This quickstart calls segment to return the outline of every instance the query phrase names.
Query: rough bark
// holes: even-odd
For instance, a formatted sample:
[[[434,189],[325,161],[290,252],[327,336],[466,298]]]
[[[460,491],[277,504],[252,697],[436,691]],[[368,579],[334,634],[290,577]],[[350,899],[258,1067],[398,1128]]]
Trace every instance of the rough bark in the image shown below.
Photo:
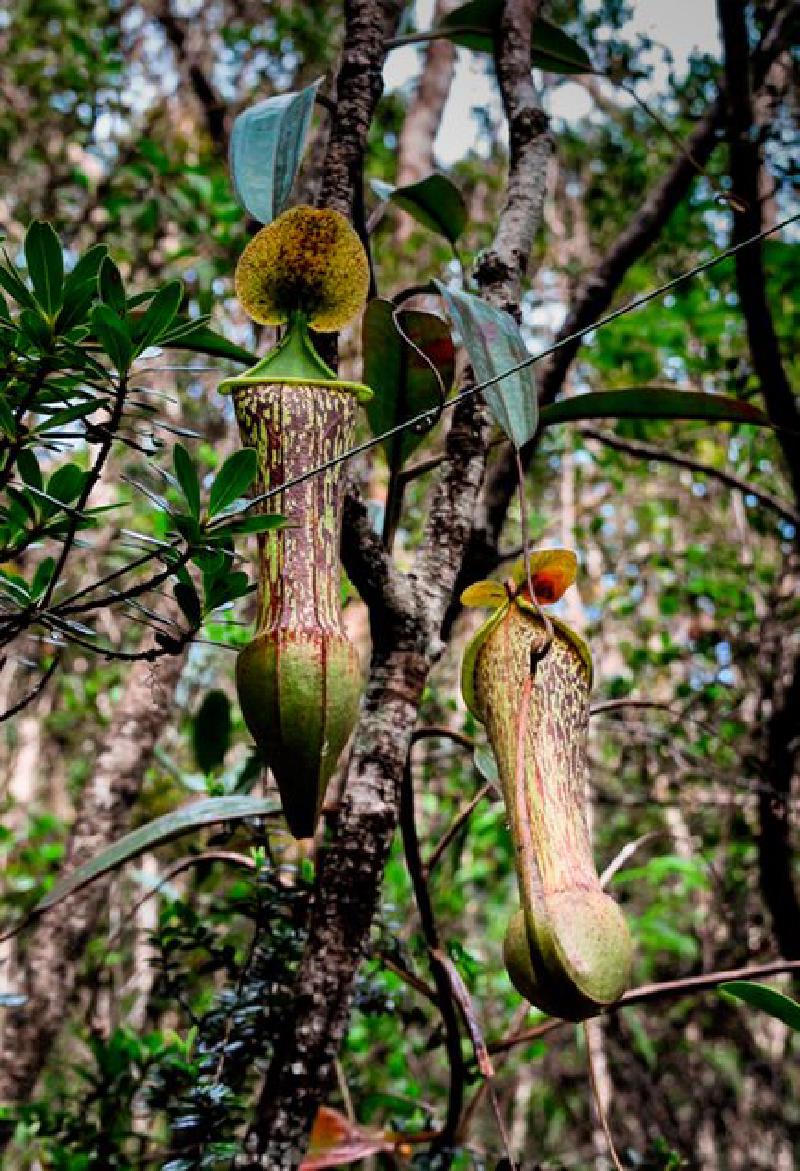
[[[759,816],[758,855],[760,891],[771,920],[775,940],[782,954],[791,959],[800,959],[800,901],[795,879],[794,849],[796,830],[790,811],[800,799],[800,730],[797,723],[800,710],[800,641],[793,606],[800,584],[800,560],[794,555],[788,562],[761,632],[760,662],[763,682],[760,699],[758,724],[761,734],[761,778],[764,786],[759,792],[758,812]]]
[[[738,243],[762,231],[761,184],[762,161],[753,112],[750,78],[751,69],[744,0],[719,0],[718,8],[725,60],[725,110],[732,186],[742,205],[733,214],[732,243]],[[738,295],[745,320],[751,356],[765,402],[786,462],[796,501],[800,504],[800,410],[786,373],[766,291],[766,276],[762,243],[740,250],[735,259]]]
[[[403,5],[400,0],[346,0],[344,7],[346,33],[341,63],[337,79],[335,99],[336,109],[332,119],[319,199],[319,204],[350,215],[355,197],[360,198],[363,155],[374,110],[382,91],[382,72],[385,55],[385,41],[395,33]]]
[[[345,522],[354,524],[345,543],[345,563],[371,610],[373,654],[370,676],[343,797],[331,838],[321,849],[307,944],[298,977],[294,1002],[267,1074],[252,1135],[240,1168],[294,1168],[301,1159],[315,1112],[325,1091],[348,1020],[355,975],[365,950],[384,865],[397,822],[402,776],[425,680],[442,651],[441,626],[468,542],[483,481],[490,424],[484,404],[472,397],[458,405],[445,442],[445,457],[414,570],[405,578],[395,570],[366,524],[363,508],[355,497],[349,501]],[[520,270],[541,216],[546,158],[550,149],[541,115],[530,107],[530,52],[526,34],[539,7],[530,0],[510,0],[499,40],[500,77],[506,110],[514,121],[511,183],[525,209],[510,201],[501,215],[494,251],[509,266],[496,285],[483,274],[483,293],[497,305],[517,301]],[[336,165],[336,184],[328,184],[327,197],[349,207],[345,183],[360,172],[359,157]],[[340,103],[348,92],[344,77],[339,78]],[[341,142],[341,133],[333,126],[331,149]],[[349,37],[356,36],[359,26],[348,20]],[[359,83],[369,71],[363,63]],[[348,116],[348,127],[358,120]]]
[[[761,706],[763,736],[762,767],[767,789],[759,798],[759,872],[761,892],[781,951],[792,959],[800,956],[800,898],[796,889],[789,809],[793,786],[800,771],[800,745],[797,734],[797,715],[800,710],[800,650],[786,634],[786,624],[773,612],[762,631],[763,679]],[[725,63],[726,124],[732,185],[743,205],[733,213],[732,243],[739,243],[762,229],[762,162],[755,122],[750,82],[751,65],[744,0],[717,0]],[[785,460],[796,504],[800,506],[800,410],[786,372],[766,291],[766,273],[761,243],[736,254],[736,277],[738,296],[745,321],[752,364]],[[783,578],[796,584],[796,566],[788,563]]]
[[[11,990],[27,997],[23,1006],[0,1014],[0,1102],[14,1104],[24,1102],[31,1092],[65,1020],[78,980],[82,955],[107,906],[112,875],[93,883],[43,916],[22,941],[18,973],[6,982]],[[129,815],[162,730],[184,662],[185,654],[163,657],[154,663],[138,662],[132,668],[91,777],[83,791],[68,844],[64,866],[66,872],[88,860],[129,829]]]

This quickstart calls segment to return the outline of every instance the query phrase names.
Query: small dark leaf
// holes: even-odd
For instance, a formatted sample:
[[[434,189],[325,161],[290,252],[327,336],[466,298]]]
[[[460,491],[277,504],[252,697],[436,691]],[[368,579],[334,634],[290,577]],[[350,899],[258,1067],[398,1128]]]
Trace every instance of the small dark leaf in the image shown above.
[[[191,323],[176,321],[159,340],[159,345],[172,349],[179,349],[227,359],[245,366],[253,365],[257,360],[257,356],[223,337],[202,324],[197,325],[187,332],[182,327]]]
[[[15,419],[8,402],[4,398],[0,398],[0,430],[11,439],[15,438],[17,431]]]
[[[93,306],[90,316],[92,327],[96,337],[107,354],[116,370],[123,376],[128,372],[133,354],[131,338],[126,325],[109,306],[101,303]]]
[[[124,287],[121,275],[117,266],[111,258],[106,255],[100,265],[98,277],[98,286],[100,299],[120,318],[124,318],[126,314],[126,299]]]
[[[36,488],[42,488],[43,484],[43,480],[41,470],[36,456],[34,452],[28,449],[23,449],[18,453],[16,465],[19,473],[23,481],[27,484]]]
[[[276,530],[285,526],[287,522],[285,517],[279,514],[247,515],[235,518],[223,524],[217,522],[210,531],[211,535],[221,533],[228,535],[238,535],[257,534]]]
[[[200,484],[197,470],[187,450],[182,444],[178,443],[173,447],[173,465],[175,474],[191,513],[194,518],[199,520],[200,514]]]
[[[198,520],[193,516],[186,514],[172,514],[171,519],[175,529],[189,546],[196,547],[204,543],[204,534]]]
[[[37,301],[45,313],[52,317],[61,306],[64,279],[63,256],[59,240],[50,223],[35,220],[29,227],[25,237],[24,248],[29,275]]]
[[[373,180],[371,186],[380,199],[390,201],[407,212],[422,225],[444,237],[454,246],[467,225],[468,213],[462,194],[452,181],[443,175],[434,173],[415,183],[401,187],[394,187],[379,180]]]
[[[231,704],[226,694],[220,690],[216,689],[207,693],[192,721],[192,743],[195,760],[199,769],[206,774],[221,766],[230,745],[231,733]]]
[[[241,571],[237,571],[208,579],[204,583],[206,588],[205,605],[207,611],[211,611],[224,604],[246,595],[252,587],[247,574]]]
[[[30,603],[30,591],[27,582],[17,574],[12,573],[4,570],[0,570],[0,589],[4,590],[16,603],[25,607]]]
[[[235,500],[243,496],[251,486],[257,474],[258,464],[256,451],[251,448],[243,448],[232,455],[226,460],[216,477],[211,489],[209,503],[209,515],[213,517],[222,511]]]
[[[102,262],[108,251],[106,244],[97,244],[88,249],[84,255],[79,258],[71,272],[65,277],[64,288],[65,305],[70,294],[85,284],[96,285],[99,271]]]
[[[270,223],[283,209],[290,195],[299,166],[308,132],[317,91],[321,81],[316,81],[298,93],[288,93],[268,98],[242,111],[233,122],[230,143],[230,170],[236,198],[246,212],[261,223]]]
[[[184,582],[177,582],[173,587],[174,596],[191,629],[198,629],[202,621],[202,606],[196,590],[193,584]]]
[[[47,491],[50,496],[62,503],[69,504],[78,498],[84,485],[86,474],[77,464],[68,463],[57,469],[48,480]]]
[[[25,307],[34,311],[38,309],[37,303],[17,271],[4,252],[5,263],[0,263],[0,284],[18,305]]]
[[[40,311],[25,308],[21,311],[18,323],[22,332],[38,350],[47,351],[51,346],[52,336],[50,327]]]
[[[47,557],[37,566],[30,589],[30,595],[32,600],[36,601],[43,595],[49,584],[55,568],[55,560],[51,557]]]

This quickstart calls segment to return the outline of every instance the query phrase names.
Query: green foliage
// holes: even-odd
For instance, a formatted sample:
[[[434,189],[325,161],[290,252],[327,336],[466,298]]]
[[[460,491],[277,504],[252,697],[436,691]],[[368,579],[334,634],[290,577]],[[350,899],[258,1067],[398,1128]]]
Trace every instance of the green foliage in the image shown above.
[[[436,412],[452,384],[454,376],[454,349],[446,324],[436,315],[420,311],[398,311],[392,303],[376,299],[369,303],[363,319],[364,381],[375,393],[365,408],[373,434],[379,435],[426,411]],[[410,427],[384,441],[384,448],[391,468],[399,468],[425,438],[423,433]]]
[[[401,187],[395,187],[380,180],[373,180],[371,185],[374,192],[383,201],[389,201],[408,213],[420,224],[444,237],[455,248],[468,223],[468,212],[462,194],[452,181],[443,175],[434,173],[415,183]]]
[[[449,12],[439,26],[454,43],[481,52],[493,52],[495,37],[501,21],[503,10],[502,0],[468,0],[468,2]],[[533,24],[532,49],[532,66],[558,74],[569,74],[593,72],[591,61],[583,48],[553,23],[538,17]]]
[[[773,988],[758,982],[743,980],[735,980],[720,984],[720,992],[727,997],[744,1002],[748,1006],[765,1012],[781,1021],[795,1031],[800,1031],[800,1003]]]
[[[261,223],[268,224],[284,210],[293,188],[309,129],[319,82],[315,82],[301,91],[268,98],[242,111],[234,121],[230,141],[230,171],[237,199],[246,212]]]
[[[222,765],[231,742],[231,706],[230,701],[224,692],[214,688],[206,694],[194,718],[192,738],[194,754],[197,765],[204,773],[209,773]]]
[[[465,346],[476,378],[481,383],[491,380],[531,358],[514,318],[477,296],[448,289],[441,281],[437,285]],[[485,391],[485,397],[495,421],[519,449],[535,435],[538,423],[538,402],[533,367],[528,365],[516,373],[498,380]]]
[[[0,626],[25,640],[8,658],[14,699],[25,697],[60,651],[60,665],[32,713],[41,718],[35,741],[21,720],[2,726],[12,765],[37,753],[32,798],[4,791],[0,834],[4,921],[16,921],[57,882],[70,821],[120,695],[127,667],[104,653],[137,655],[155,624],[159,651],[194,641],[174,707],[164,715],[163,751],[143,777],[137,821],[146,826],[196,793],[242,794],[260,782],[237,711],[205,777],[193,752],[203,698],[230,669],[230,649],[245,642],[251,605],[242,538],[279,524],[234,498],[214,512],[230,427],[213,381],[255,361],[256,342],[230,309],[231,267],[248,234],[219,151],[189,84],[173,85],[180,64],[157,21],[103,4],[22,4],[3,40],[11,101],[0,109],[6,259],[0,262]],[[596,700],[656,698],[669,709],[619,709],[592,717],[592,786],[597,860],[610,861],[627,843],[653,833],[614,880],[638,939],[636,982],[661,981],[776,954],[758,885],[758,809],[769,789],[761,758],[766,725],[754,715],[765,621],[780,616],[790,630],[798,614],[780,593],[782,561],[795,536],[791,525],[713,478],[624,454],[586,437],[580,423],[598,417],[615,437],[679,451],[788,500],[789,486],[773,432],[750,425],[759,396],[729,262],[592,336],[573,367],[575,396],[544,409],[539,450],[530,472],[531,524],[538,539],[570,527],[583,554],[582,617],[599,666]],[[208,849],[251,851],[260,871],[199,860],[199,831],[158,845],[159,874],[119,873],[110,904],[122,938],[96,932],[87,962],[100,1007],[89,1030],[76,1011],[36,1099],[19,1116],[9,1167],[108,1168],[227,1166],[255,1097],[255,1063],[269,1060],[304,938],[308,891],[277,832],[243,822],[204,830]],[[734,1143],[760,1167],[798,1126],[797,1063],[765,1043],[763,1007],[744,1000],[736,1011],[713,994],[610,1014],[602,1033],[615,1099],[610,1122],[627,1166],[674,1170],[711,1135],[721,1164]],[[358,1120],[414,1136],[440,1128],[451,1090],[438,1006],[408,981],[431,977],[400,844],[394,845],[341,1063]],[[607,90],[585,120],[551,119],[558,146],[557,212],[536,242],[521,303],[526,352],[537,352],[595,258],[603,257],[680,149],[640,108]],[[513,853],[497,801],[479,803],[427,875],[441,942],[467,984],[486,1040],[501,1039],[519,1025],[519,1003],[500,967],[501,938],[513,892]],[[215,85],[236,110],[326,72],[341,44],[341,4],[275,5],[255,23],[245,6],[200,6],[193,17]],[[683,143],[713,94],[719,63],[697,55],[686,73],[628,28],[620,0],[587,6],[556,0],[533,36],[537,64],[555,74],[562,66],[596,67],[626,75]],[[550,1168],[597,1161],[584,1058],[567,1030],[555,1031],[496,1058],[496,1089],[508,1125],[527,1136],[525,1158]],[[725,183],[722,147],[618,291],[619,303],[677,274],[725,243],[730,218],[710,182]],[[485,757],[438,743],[415,749],[415,782],[426,861],[492,771]],[[487,110],[473,150],[450,171],[471,213],[456,238],[465,263],[488,245],[504,195],[505,160]],[[374,274],[382,293],[457,274],[447,236],[416,229],[407,247],[394,248],[391,214],[372,235]],[[796,262],[789,242],[764,243],[767,289],[790,380],[798,382]],[[158,981],[140,1031],[124,1025],[144,968],[127,913],[143,895],[158,899]],[[371,127],[365,174],[396,186],[397,147],[411,88],[386,93]],[[475,725],[454,707],[457,644],[428,685],[421,719],[475,735]],[[492,1113],[478,1105],[453,1168],[496,1168],[500,1145]],[[788,119],[778,111],[760,131],[776,206],[786,202]],[[402,562],[429,518],[429,477],[408,482],[399,527]],[[494,3],[465,6],[486,22],[470,37],[490,69]],[[704,408],[711,394],[729,423],[721,428],[703,409],[690,428],[680,424],[689,394]],[[675,414],[647,412],[648,386],[676,395]],[[450,1157],[413,1143],[415,1165],[446,1165]],[[479,1087],[472,1048],[464,1035],[468,1100]],[[512,509],[501,549],[519,545],[519,519]],[[412,440],[438,459],[442,431]],[[653,94],[653,67],[670,70],[668,93]],[[613,394],[608,414],[581,413]],[[8,1005],[5,970],[0,979],[0,1012]],[[181,614],[166,620],[170,594]],[[129,37],[143,50],[132,63]]]

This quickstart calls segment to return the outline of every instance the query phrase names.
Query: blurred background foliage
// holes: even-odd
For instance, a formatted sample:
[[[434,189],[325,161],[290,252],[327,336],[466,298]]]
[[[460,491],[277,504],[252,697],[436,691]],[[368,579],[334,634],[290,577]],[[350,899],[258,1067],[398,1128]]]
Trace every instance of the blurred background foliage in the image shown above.
[[[773,681],[797,631],[794,503],[774,434],[742,424],[607,422],[548,430],[527,483],[535,543],[574,546],[583,568],[561,611],[591,642],[596,668],[590,803],[600,870],[632,841],[640,844],[610,879],[634,929],[637,985],[771,959],[797,924],[776,924],[764,894],[764,807],[771,799],[769,727]],[[250,228],[233,198],[225,161],[230,119],[251,101],[331,77],[343,28],[340,4],[214,0],[15,2],[0,15],[0,214],[8,257],[26,275],[25,232],[34,219],[53,224],[69,269],[97,243],[106,245],[130,297],[182,280],[181,319],[208,314],[214,331],[251,352],[265,347],[232,298],[232,271]],[[302,945],[309,867],[275,819],[182,838],[130,864],[113,884],[106,913],[86,953],[74,1012],[29,1104],[9,1114],[8,1168],[119,1169],[229,1167]],[[627,1167],[792,1170],[800,1136],[797,1043],[787,1025],[711,994],[625,1009],[583,1031],[567,1025],[495,1055],[497,1107],[525,1167],[604,1168],[610,1164],[586,1078],[589,1043],[617,1145]],[[120,654],[140,652],[149,627],[183,641],[185,664],[135,801],[134,827],[198,795],[271,792],[255,764],[233,691],[233,651],[247,639],[254,608],[247,594],[248,546],[242,534],[223,556],[222,589],[189,624],[155,588],[144,612],[122,601],[97,610],[82,644],[65,640],[53,679],[1,732],[3,921],[16,923],[54,881],[72,822],[131,669]],[[450,1068],[400,840],[395,844],[331,1106],[394,1139],[384,1165],[496,1167],[503,1146],[470,1045],[463,1039],[465,1109],[455,1152],[431,1155],[426,1140],[446,1111]],[[237,442],[231,408],[214,387],[238,367],[228,357],[161,347],[147,350],[131,373],[152,404],[116,436],[91,501],[111,511],[80,532],[65,578],[73,592],[112,573],[152,540],[196,548],[177,524],[181,494],[167,483],[179,440],[197,467],[204,499]],[[523,325],[532,348],[545,344],[562,319],[577,281],[609,247],[679,149],[658,123],[619,88],[591,77],[589,113],[552,119],[557,144],[545,219],[523,304]],[[596,334],[573,367],[565,393],[659,384],[754,398],[758,390],[729,262]],[[512,990],[501,963],[502,936],[516,893],[502,806],[490,788],[433,867],[428,880],[442,944],[463,980],[489,1043],[542,1020]],[[605,66],[614,63],[680,141],[686,139],[720,80],[717,48],[674,65],[667,49],[626,28],[632,4],[552,2],[547,11]],[[458,660],[474,619],[462,617],[424,698],[423,722],[446,729],[415,746],[413,772],[422,855],[429,856],[484,782],[471,754],[484,738],[458,697]],[[728,242],[726,152],[717,151],[648,254],[626,274],[619,302],[668,279]],[[471,219],[458,248],[468,262],[489,242],[505,184],[502,130],[488,104],[479,134],[448,172],[465,196]],[[373,232],[373,254],[380,294],[457,272],[448,244],[388,209]],[[790,142],[796,111],[786,79],[776,80],[762,118],[767,220],[786,214],[791,198]],[[765,242],[768,291],[790,381],[797,381],[797,253],[784,238]],[[398,151],[414,90],[411,82],[385,94],[371,131],[367,177],[396,183]],[[33,629],[4,657],[0,686],[3,710],[28,693],[53,654],[52,640]],[[80,443],[45,443],[39,457],[46,484],[69,461],[88,471],[97,438],[84,429]],[[419,539],[431,479],[410,481],[397,537],[398,560]],[[386,464],[378,448],[352,468],[380,522],[386,487]],[[657,451],[683,455],[784,501],[785,514],[705,473],[663,461]],[[32,582],[49,549],[41,532],[0,568]],[[327,113],[318,107],[298,197],[313,200]],[[367,652],[364,610],[348,588],[347,621]],[[119,384],[112,346],[99,337],[107,391]],[[519,512],[512,506],[503,543],[514,554],[520,545]],[[343,368],[359,373],[357,339],[343,338]],[[4,947],[1,994],[23,942]],[[566,79],[536,74],[547,103]],[[415,457],[424,460],[441,452],[439,429]],[[215,573],[194,558],[191,583]]]

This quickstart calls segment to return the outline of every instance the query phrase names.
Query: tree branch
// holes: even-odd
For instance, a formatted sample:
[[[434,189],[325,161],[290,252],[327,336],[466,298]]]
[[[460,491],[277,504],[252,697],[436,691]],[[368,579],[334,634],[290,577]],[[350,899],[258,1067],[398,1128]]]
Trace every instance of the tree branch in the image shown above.
[[[708,973],[697,976],[639,986],[629,991],[618,1001],[604,1010],[603,1015],[614,1013],[622,1009],[643,1003],[680,998],[714,990],[721,984],[729,981],[758,979],[768,976],[800,971],[800,960],[779,960],[770,963]],[[514,1035],[489,1044],[488,1048],[491,1053],[500,1053],[537,1039],[572,1023],[559,1019],[553,1019]]]
[[[772,493],[736,475],[665,447],[636,440],[623,439],[610,432],[596,430],[590,427],[581,427],[580,432],[584,438],[601,443],[605,446],[640,459],[658,461],[699,473],[742,493],[753,497],[766,507],[800,529],[800,512]]]
[[[760,189],[761,160],[759,143],[756,139],[750,85],[750,60],[744,0],[717,0],[725,62],[725,105],[731,180],[744,205],[733,213],[732,243],[738,243],[762,230]],[[771,422],[778,428],[777,437],[788,467],[796,504],[800,507],[800,410],[785,370],[767,296],[762,244],[757,244],[737,253],[735,260],[738,296],[745,321],[751,356]],[[790,3],[787,7],[797,15],[798,6]]]
[[[439,633],[473,525],[477,499],[482,486],[490,430],[488,413],[476,395],[459,402],[446,438],[442,473],[432,501],[428,521],[408,585],[379,557],[374,541],[363,530],[359,547],[368,553],[360,568],[352,551],[346,554],[354,575],[361,573],[371,604],[373,660],[346,783],[331,839],[321,847],[308,938],[293,1002],[266,1077],[253,1134],[236,1165],[247,1170],[294,1167],[300,1161],[316,1111],[328,1083],[349,1015],[355,973],[365,951],[388,850],[397,824],[401,781],[427,675],[444,647]],[[380,31],[374,4],[366,0],[347,4],[347,33],[342,72],[337,83],[338,110],[331,129],[322,200],[342,210],[350,210],[353,182],[359,181],[361,155],[378,87],[384,48],[381,32],[394,4],[379,9],[385,21]],[[511,58],[524,52],[508,30],[499,35],[498,58],[505,60],[504,102],[515,119],[514,168],[524,166],[538,194],[538,207],[521,191],[526,210],[521,216],[515,203],[507,204],[502,214],[496,243],[521,263],[525,244],[540,221],[544,181],[534,170],[544,152],[536,141],[541,120],[525,115],[523,95],[513,92]],[[486,295],[507,299],[512,288],[511,276],[495,289],[485,286]],[[525,10],[528,29],[538,5],[510,3],[512,13]],[[525,234],[515,242],[508,230],[509,217]],[[387,586],[401,602],[382,604]],[[348,515],[359,521],[358,507],[350,502]],[[529,48],[525,73],[529,85]]]
[[[227,108],[196,54],[191,51],[188,41],[188,34],[183,22],[172,12],[170,0],[160,0],[155,14],[173,50],[179,70],[185,75],[201,108],[208,133],[215,150],[223,158],[227,150],[228,134],[226,117]]]
[[[761,893],[772,920],[776,941],[787,956],[800,957],[798,934],[800,902],[794,879],[794,861],[789,820],[789,801],[798,766],[797,713],[800,702],[800,653],[787,642],[784,629],[778,633],[775,658],[765,664],[761,706],[765,713],[764,760],[766,777],[776,792],[759,797],[760,830],[758,840]],[[762,246],[758,244],[736,254],[736,276],[738,295],[745,322],[751,358],[771,422],[776,426],[778,440],[786,462],[796,505],[800,508],[800,410],[786,373],[768,299]],[[726,121],[732,183],[743,200],[743,207],[733,213],[732,243],[736,243],[761,230],[762,218],[760,195],[761,157],[755,129],[750,83],[750,58],[744,0],[717,0],[724,54],[726,85]],[[797,17],[798,4],[786,5]]]
[[[638,213],[633,216],[593,271],[586,275],[578,287],[568,314],[556,340],[560,340],[589,325],[607,309],[626,274],[658,238],[669,219],[686,196],[697,175],[697,166],[705,167],[718,143],[725,117],[724,97],[722,90],[686,141],[686,147],[646,197]],[[464,575],[459,584],[465,586],[495,568],[497,543],[518,481],[512,453],[508,450],[489,471],[485,493],[485,524],[476,530]],[[771,66],[786,46],[791,36],[791,22],[797,11],[797,0],[779,7],[753,58],[753,80],[757,87],[762,87]],[[560,349],[538,367],[539,398],[542,403],[553,402],[581,345],[580,339]],[[535,448],[535,442],[522,452],[528,464]]]

